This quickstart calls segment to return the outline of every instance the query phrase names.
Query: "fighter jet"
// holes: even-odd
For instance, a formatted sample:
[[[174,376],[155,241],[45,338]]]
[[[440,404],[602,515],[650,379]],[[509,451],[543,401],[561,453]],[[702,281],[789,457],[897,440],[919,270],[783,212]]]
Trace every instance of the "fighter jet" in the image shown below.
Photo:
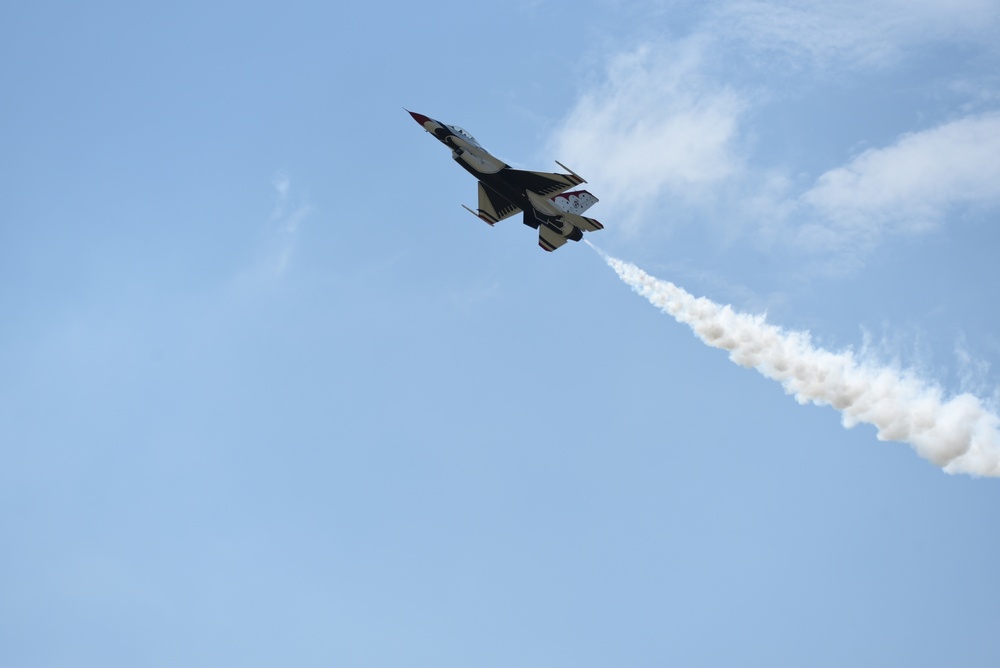
[[[539,231],[539,247],[550,252],[565,244],[567,240],[580,241],[584,231],[590,232],[603,229],[603,225],[596,220],[580,215],[599,200],[586,190],[566,192],[585,181],[570,169],[556,161],[568,174],[526,171],[514,169],[489,153],[466,131],[456,126],[444,124],[418,113],[408,112],[416,122],[451,149],[453,159],[479,181],[477,211],[463,205],[469,212],[491,225],[523,211],[523,224]]]

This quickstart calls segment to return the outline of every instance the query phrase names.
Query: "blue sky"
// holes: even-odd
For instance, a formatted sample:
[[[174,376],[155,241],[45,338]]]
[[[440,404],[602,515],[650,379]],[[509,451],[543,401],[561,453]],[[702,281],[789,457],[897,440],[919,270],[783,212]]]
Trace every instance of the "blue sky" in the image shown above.
[[[605,230],[587,236],[603,250],[689,292],[792,331],[808,331],[815,346],[937,386],[945,399],[968,393],[997,415],[1000,170],[1000,6],[988,0],[843,2],[531,2],[339,6],[323,3],[7,3],[0,11],[0,193],[0,661],[11,666],[518,665],[998,665],[1000,488],[995,478],[944,472],[904,443],[880,441],[870,424],[845,429],[836,409],[797,402],[780,384],[736,363],[631,291],[584,243],[546,254],[516,217],[490,229],[460,208],[475,203],[475,183],[402,108],[465,127],[492,153],[518,168],[553,170],[556,158],[586,177]]]

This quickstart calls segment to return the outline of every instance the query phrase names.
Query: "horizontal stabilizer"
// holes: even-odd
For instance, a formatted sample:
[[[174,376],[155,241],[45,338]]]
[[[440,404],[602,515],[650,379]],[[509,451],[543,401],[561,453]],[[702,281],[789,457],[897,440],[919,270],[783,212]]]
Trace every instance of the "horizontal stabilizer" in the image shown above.
[[[551,252],[565,244],[567,242],[567,238],[545,225],[539,225],[539,246],[544,250]]]
[[[561,220],[574,226],[584,231],[591,232],[604,229],[604,226],[598,221],[594,219],[567,212],[560,216]]]

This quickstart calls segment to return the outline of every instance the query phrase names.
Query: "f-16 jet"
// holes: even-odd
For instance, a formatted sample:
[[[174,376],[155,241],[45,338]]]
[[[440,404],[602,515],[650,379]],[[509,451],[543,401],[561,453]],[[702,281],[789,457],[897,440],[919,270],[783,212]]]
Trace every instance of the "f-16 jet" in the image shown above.
[[[418,113],[409,112],[416,122],[451,149],[453,159],[478,180],[478,206],[475,211],[463,205],[471,213],[490,225],[522,212],[524,224],[539,231],[539,247],[550,252],[565,244],[567,240],[580,241],[584,231],[590,232],[603,229],[603,225],[596,220],[580,215],[599,200],[586,190],[569,191],[586,181],[570,169],[556,161],[569,174],[527,171],[514,169],[489,153],[466,131],[456,126],[444,124]]]

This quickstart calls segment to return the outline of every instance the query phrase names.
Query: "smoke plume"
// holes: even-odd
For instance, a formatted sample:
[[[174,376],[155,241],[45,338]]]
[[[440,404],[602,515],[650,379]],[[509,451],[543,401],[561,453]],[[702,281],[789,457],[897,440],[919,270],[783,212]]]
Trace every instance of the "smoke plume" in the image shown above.
[[[851,350],[835,353],[814,347],[807,332],[788,331],[765,322],[765,317],[739,313],[704,298],[696,298],[674,284],[652,277],[634,265],[603,254],[604,259],[633,290],[680,322],[688,325],[705,344],[728,351],[731,360],[781,383],[787,393],[792,394],[798,402],[832,406],[841,412],[843,425],[848,428],[863,422],[876,427],[878,440],[907,442],[923,457],[951,473],[965,473],[977,476],[1000,476],[1000,417],[988,410],[978,398],[966,392],[945,400],[941,389],[916,377],[912,373],[866,363],[856,358]]]

